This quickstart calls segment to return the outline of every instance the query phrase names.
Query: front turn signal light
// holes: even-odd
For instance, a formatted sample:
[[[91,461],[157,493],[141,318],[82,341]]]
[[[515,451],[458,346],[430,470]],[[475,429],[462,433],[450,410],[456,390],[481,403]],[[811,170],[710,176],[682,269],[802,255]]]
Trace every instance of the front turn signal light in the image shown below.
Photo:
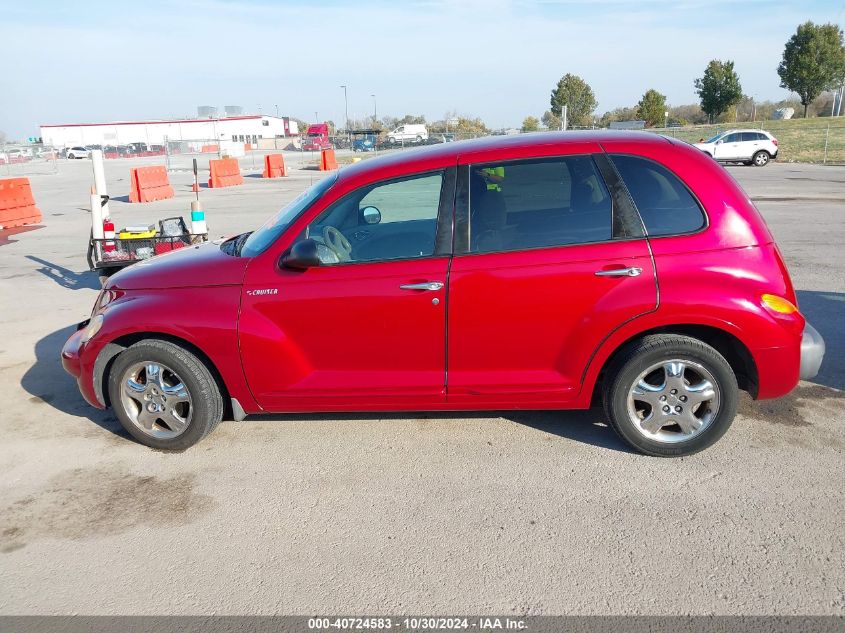
[[[764,305],[773,311],[780,314],[792,314],[798,311],[798,308],[790,301],[780,296],[769,294],[763,294],[761,298]]]

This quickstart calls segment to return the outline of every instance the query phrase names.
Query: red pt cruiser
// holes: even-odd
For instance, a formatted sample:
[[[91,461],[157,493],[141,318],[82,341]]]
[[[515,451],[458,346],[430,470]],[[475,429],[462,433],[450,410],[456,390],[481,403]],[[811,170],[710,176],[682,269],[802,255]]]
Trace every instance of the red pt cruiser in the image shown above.
[[[161,449],[184,449],[207,435],[223,418],[266,412],[553,409],[583,409],[600,399],[610,424],[626,442],[648,455],[675,456],[699,452],[723,436],[735,416],[739,388],[760,399],[780,397],[818,372],[824,352],[824,341],[799,312],[792,283],[773,237],[749,198],[722,167],[691,146],[649,133],[540,133],[447,144],[365,161],[319,181],[255,232],[153,258],[124,270],[107,281],[90,317],[66,343],[61,358],[89,403],[98,408],[113,407],[125,429],[142,443]]]

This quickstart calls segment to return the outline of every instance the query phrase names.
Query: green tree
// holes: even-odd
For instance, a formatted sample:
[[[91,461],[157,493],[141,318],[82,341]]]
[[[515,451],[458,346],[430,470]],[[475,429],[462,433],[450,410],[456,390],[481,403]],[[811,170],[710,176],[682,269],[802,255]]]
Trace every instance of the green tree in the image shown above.
[[[667,112],[666,97],[654,89],[649,89],[643,96],[638,103],[636,112],[639,119],[645,120],[648,127],[662,126],[665,122],[665,113]]]
[[[472,138],[489,135],[490,131],[480,118],[461,117],[457,117],[457,123],[454,127],[453,131],[457,134],[458,137],[463,139]]]
[[[426,124],[425,115],[410,115],[406,114],[398,123],[399,125],[406,124]]]
[[[549,130],[559,130],[561,127],[561,119],[550,111],[546,111],[543,115],[541,119],[544,126]]]
[[[845,79],[845,46],[843,42],[843,32],[838,25],[830,24],[817,25],[809,21],[797,27],[797,32],[786,42],[782,60],[778,67],[777,71],[781,79],[781,86],[798,94],[804,107],[804,118],[806,118],[808,106],[823,91],[840,85]]]
[[[604,113],[600,118],[598,122],[599,127],[608,128],[611,122],[622,121],[630,121],[637,118],[637,108],[621,107]]]
[[[562,115],[563,106],[567,105],[567,117],[569,125],[580,126],[586,126],[592,124],[592,115],[598,104],[591,88],[581,77],[568,73],[561,78],[551,93],[550,98],[551,112],[560,119]]]
[[[694,84],[701,101],[701,107],[711,122],[721,114],[737,103],[742,99],[743,93],[738,76],[734,70],[734,61],[711,60],[705,70],[703,77],[695,80]]]
[[[522,126],[522,132],[534,132],[539,130],[540,120],[535,117],[531,116],[527,116],[523,121]]]

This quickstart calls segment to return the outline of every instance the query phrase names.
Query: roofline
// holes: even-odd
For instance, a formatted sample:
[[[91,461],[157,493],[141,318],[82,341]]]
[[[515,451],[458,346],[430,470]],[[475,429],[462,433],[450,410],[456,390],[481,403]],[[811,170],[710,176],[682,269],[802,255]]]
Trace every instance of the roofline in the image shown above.
[[[41,124],[39,128],[76,127],[112,126],[133,125],[160,125],[164,124],[201,123],[230,121],[241,120],[251,120],[268,118],[282,120],[290,117],[277,117],[274,115],[241,115],[243,116],[223,117],[216,117],[192,119],[167,119],[132,121],[121,121],[98,123],[81,123],[59,124]]]
[[[665,143],[672,144],[673,140],[665,136],[646,131],[612,130],[585,130],[583,131],[560,131],[527,133],[515,135],[488,136],[475,139],[424,146],[397,152],[392,152],[344,167],[339,174],[339,181],[357,177],[382,167],[397,167],[427,160],[456,161],[462,156],[470,156],[483,153],[489,150],[545,148],[580,143],[595,143],[600,147],[605,143],[621,142],[630,143],[661,144]]]

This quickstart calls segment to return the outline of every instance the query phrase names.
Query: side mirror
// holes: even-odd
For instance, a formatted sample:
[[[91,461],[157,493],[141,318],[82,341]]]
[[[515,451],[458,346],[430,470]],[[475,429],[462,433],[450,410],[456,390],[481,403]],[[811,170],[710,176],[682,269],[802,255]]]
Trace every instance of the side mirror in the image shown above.
[[[321,261],[318,254],[317,243],[312,239],[308,238],[297,242],[293,245],[288,253],[282,257],[281,263],[284,267],[296,270],[303,270],[321,265]]]
[[[718,140],[717,142],[716,140],[716,145],[722,144],[723,142],[723,140]]]
[[[362,216],[364,223],[369,225],[378,224],[381,220],[381,214],[378,208],[371,206],[367,206],[362,209]]]

